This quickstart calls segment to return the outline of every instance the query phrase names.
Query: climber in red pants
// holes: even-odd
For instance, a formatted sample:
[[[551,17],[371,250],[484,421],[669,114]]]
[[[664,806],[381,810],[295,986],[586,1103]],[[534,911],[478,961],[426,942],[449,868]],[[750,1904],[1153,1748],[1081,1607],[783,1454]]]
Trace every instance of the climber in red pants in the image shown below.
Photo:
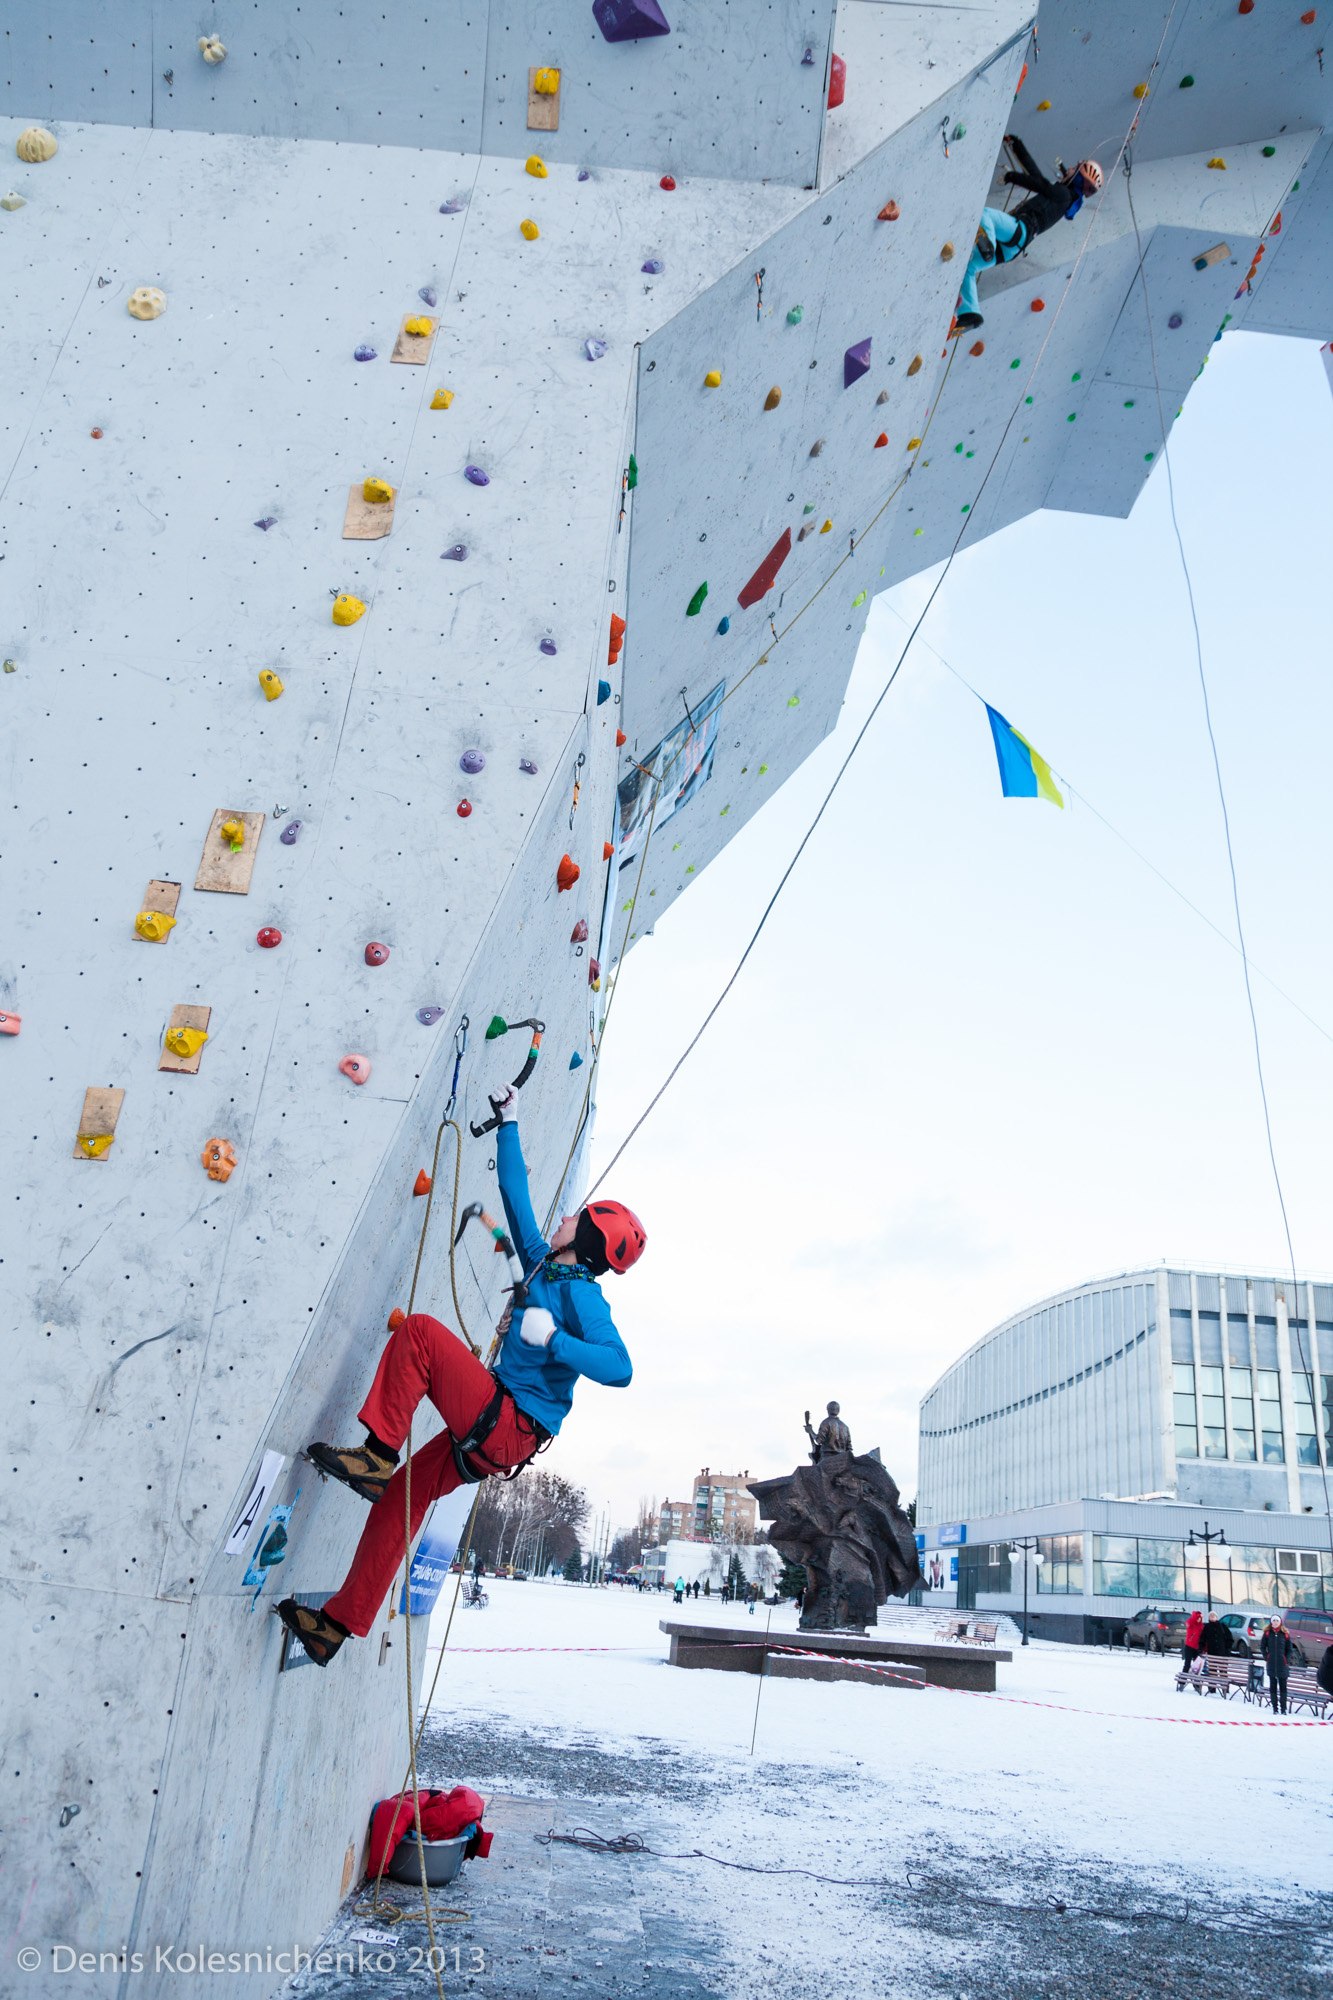
[[[496,1103],[502,1120],[497,1140],[498,1181],[509,1225],[525,1273],[526,1303],[513,1312],[493,1373],[447,1327],[427,1314],[408,1315],[389,1339],[359,1418],[367,1431],[364,1444],[345,1448],[314,1442],[306,1454],[318,1468],[373,1504],[348,1574],[340,1590],[320,1610],[286,1598],[276,1612],[315,1662],[326,1666],[348,1637],[369,1633],[404,1555],[406,1469],[397,1464],[410,1422],[423,1396],[431,1399],[447,1428],[411,1456],[411,1534],[414,1538],[432,1501],[460,1485],[518,1470],[559,1431],[579,1375],[615,1387],[628,1386],[633,1368],[596,1279],[611,1270],[623,1273],[641,1256],[646,1240],[639,1220],[620,1203],[596,1200],[561,1222],[548,1245],[536,1226],[516,1122],[517,1094],[511,1089]]]

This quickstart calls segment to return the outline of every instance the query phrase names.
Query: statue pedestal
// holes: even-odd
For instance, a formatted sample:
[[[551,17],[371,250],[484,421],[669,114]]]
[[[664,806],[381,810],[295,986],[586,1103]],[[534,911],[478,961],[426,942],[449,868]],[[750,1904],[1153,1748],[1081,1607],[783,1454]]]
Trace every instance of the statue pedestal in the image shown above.
[[[995,1692],[997,1663],[1012,1661],[1010,1650],[968,1643],[932,1643],[870,1634],[757,1632],[754,1627],[728,1627],[663,1619],[659,1627],[671,1638],[670,1663],[677,1666],[820,1680],[851,1679],[887,1688],[933,1686]]]

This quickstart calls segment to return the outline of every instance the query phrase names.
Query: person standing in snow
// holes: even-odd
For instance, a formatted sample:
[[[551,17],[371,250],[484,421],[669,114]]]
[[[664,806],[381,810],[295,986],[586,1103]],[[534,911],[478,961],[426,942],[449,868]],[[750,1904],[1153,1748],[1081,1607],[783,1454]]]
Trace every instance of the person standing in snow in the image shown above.
[[[1019,170],[1004,173],[1004,183],[1024,190],[1028,196],[1011,215],[1002,209],[984,207],[961,287],[953,332],[971,331],[984,323],[978,304],[977,279],[982,268],[1005,263],[1019,256],[1035,237],[1062,220],[1071,220],[1079,211],[1085,198],[1101,190],[1103,173],[1097,161],[1085,159],[1053,181],[1044,176],[1022,140],[1009,134],[1005,141],[1017,160]]]
[[[276,1612],[315,1663],[325,1667],[349,1636],[364,1637],[372,1627],[404,1554],[405,1470],[398,1462],[414,1411],[428,1395],[447,1427],[411,1456],[412,1537],[435,1499],[464,1484],[517,1471],[560,1430],[580,1375],[609,1387],[628,1387],[633,1367],[597,1281],[610,1270],[625,1273],[641,1256],[647,1238],[637,1218],[619,1203],[595,1200],[562,1221],[548,1244],[536,1225],[518,1132],[516,1091],[510,1086],[495,1102],[501,1120],[496,1149],[500,1191],[513,1240],[526,1273],[527,1303],[512,1313],[493,1373],[444,1324],[424,1313],[409,1314],[389,1339],[360,1417],[366,1442],[348,1448],[313,1442],[306,1453],[319,1470],[345,1484],[372,1505],[347,1578],[322,1609],[283,1599]]]
[[[1290,1664],[1295,1652],[1294,1644],[1279,1613],[1273,1613],[1261,1639],[1261,1649],[1267,1669],[1270,1701],[1273,1713],[1288,1714],[1288,1680]]]
[[[1188,1670],[1201,1648],[1204,1620],[1202,1612],[1196,1607],[1190,1614],[1186,1625],[1182,1650],[1183,1660],[1183,1670]]]

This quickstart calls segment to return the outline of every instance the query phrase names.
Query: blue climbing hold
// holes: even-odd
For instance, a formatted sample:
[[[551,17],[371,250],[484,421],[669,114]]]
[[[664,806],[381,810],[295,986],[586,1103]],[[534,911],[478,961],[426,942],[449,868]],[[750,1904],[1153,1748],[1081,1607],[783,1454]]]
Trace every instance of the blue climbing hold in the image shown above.
[[[584,343],[584,351],[586,358],[590,361],[596,361],[604,357],[608,350],[608,343],[600,337],[593,336],[587,338]]]
[[[575,1051],[571,1056],[568,1068],[572,1071],[583,1065],[584,1058],[579,1052]]]
[[[418,296],[421,301],[429,307],[434,308],[438,305],[438,295],[435,287],[427,285],[419,289]]]
[[[369,362],[377,359],[377,350],[371,345],[364,343],[354,349],[354,359],[359,362]]]
[[[442,554],[440,559],[461,562],[468,559],[469,551],[467,545],[461,544],[454,544]]]
[[[730,629],[730,620],[729,616],[724,616],[720,621],[717,628],[718,635],[725,635]]]
[[[608,680],[599,680],[597,698],[598,705],[602,705],[611,697],[612,687]]]

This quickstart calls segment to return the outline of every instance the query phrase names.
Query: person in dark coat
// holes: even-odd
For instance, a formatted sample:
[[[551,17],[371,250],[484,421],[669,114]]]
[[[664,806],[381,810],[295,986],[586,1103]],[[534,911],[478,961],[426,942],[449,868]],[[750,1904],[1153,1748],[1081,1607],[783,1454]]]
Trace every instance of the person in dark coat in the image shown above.
[[[1227,1657],[1233,1652],[1233,1642],[1231,1630],[1213,1613],[1202,1629],[1202,1651],[1210,1657]]]
[[[1274,1612],[1262,1636],[1261,1649],[1268,1672],[1270,1702],[1274,1713],[1288,1714],[1288,1680],[1290,1664],[1296,1650],[1280,1614]]]

